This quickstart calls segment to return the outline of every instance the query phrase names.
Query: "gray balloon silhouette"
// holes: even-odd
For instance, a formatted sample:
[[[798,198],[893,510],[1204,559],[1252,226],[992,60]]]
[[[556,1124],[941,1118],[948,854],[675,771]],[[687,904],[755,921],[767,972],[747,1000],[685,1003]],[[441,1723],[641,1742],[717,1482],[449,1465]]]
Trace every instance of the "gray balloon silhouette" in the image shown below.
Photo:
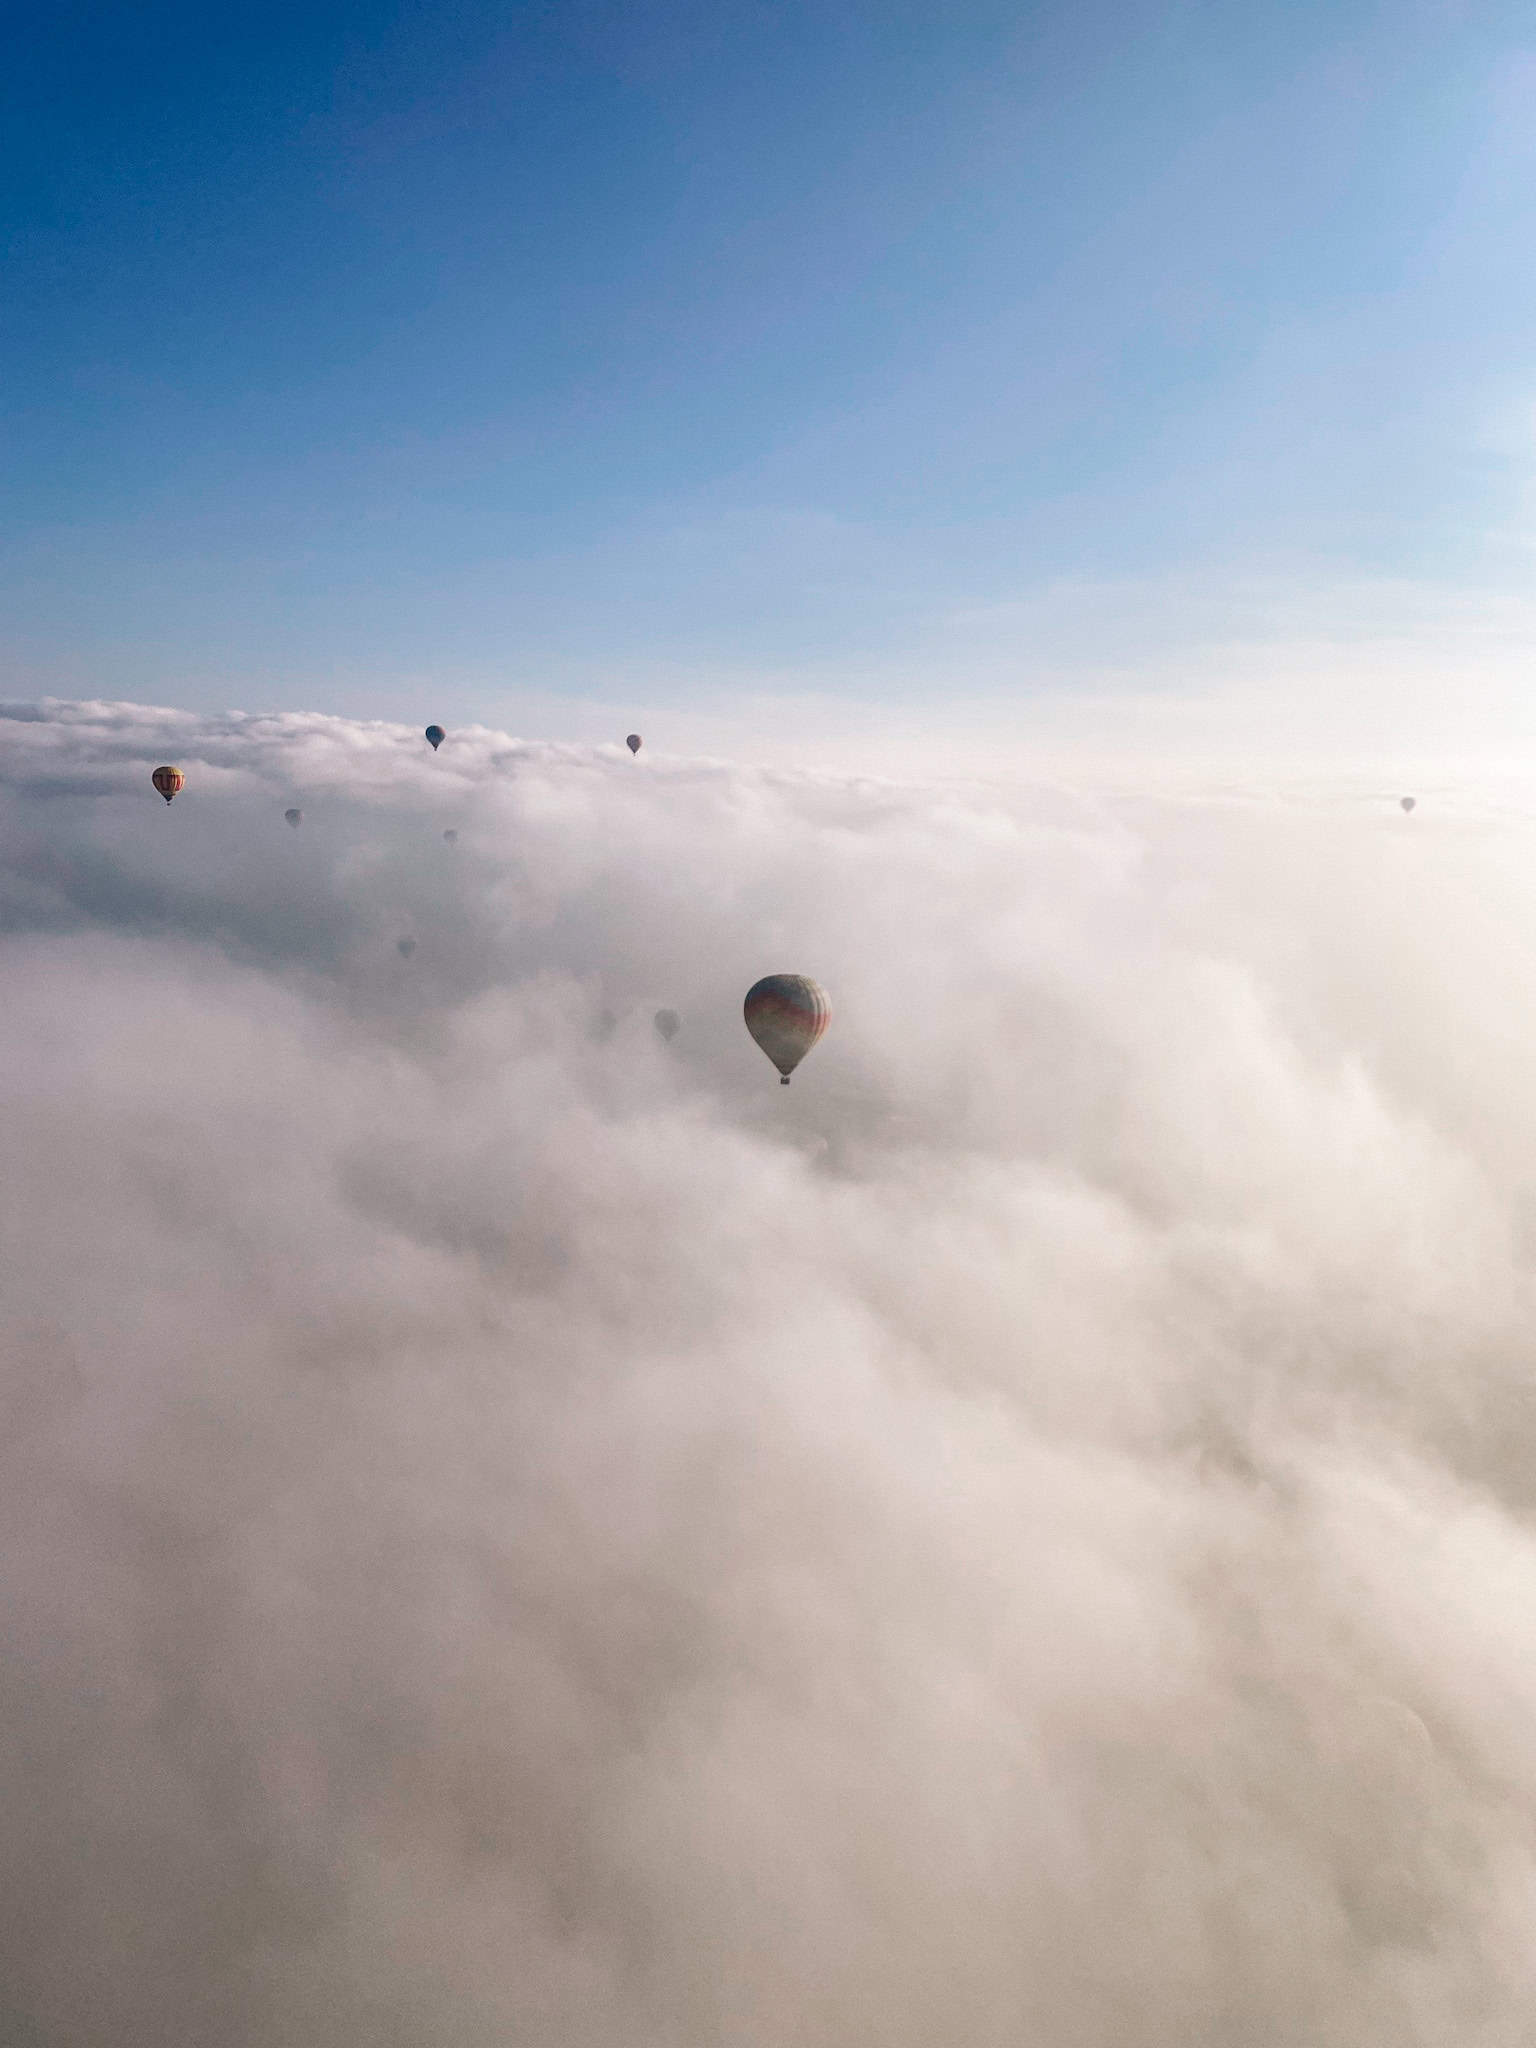
[[[656,1013],[654,1020],[655,1027],[664,1041],[670,1043],[679,1030],[681,1019],[676,1011],[669,1009],[662,1009]]]
[[[296,828],[301,824],[303,815],[300,808],[288,808],[284,814],[285,818],[290,827]]]
[[[397,942],[397,948],[402,958],[408,959],[415,950],[416,942],[414,938],[404,937]]]

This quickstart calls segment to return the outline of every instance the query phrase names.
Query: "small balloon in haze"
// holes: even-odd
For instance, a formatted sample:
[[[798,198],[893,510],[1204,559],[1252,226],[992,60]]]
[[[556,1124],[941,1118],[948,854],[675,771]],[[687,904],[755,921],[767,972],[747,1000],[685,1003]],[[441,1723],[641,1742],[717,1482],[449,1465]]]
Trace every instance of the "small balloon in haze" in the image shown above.
[[[744,1020],[751,1036],[779,1071],[782,1085],[787,1085],[795,1068],[826,1031],[831,1019],[830,1001],[824,989],[811,978],[792,974],[773,974],[756,982],[744,1000]]]
[[[152,772],[151,780],[154,787],[162,796],[168,805],[174,797],[184,786],[185,776],[178,767],[167,764],[156,767]]]
[[[626,745],[633,755],[638,754],[642,744],[641,736],[636,733],[632,733],[626,737]]]
[[[594,1026],[595,1035],[600,1043],[605,1043],[612,1037],[618,1026],[618,1018],[610,1008],[604,1008],[599,1013]]]
[[[445,730],[440,725],[432,724],[425,729],[425,737],[431,746],[434,752],[439,748],[446,736]]]
[[[1423,1718],[1403,1700],[1387,1695],[1378,1695],[1366,1702],[1366,1723],[1372,1745],[1384,1754],[1411,1765],[1429,1763],[1435,1757],[1435,1745]]]
[[[412,938],[407,937],[400,939],[397,943],[399,954],[404,958],[410,958],[415,949],[416,941]]]
[[[654,1020],[655,1028],[665,1042],[670,1043],[679,1030],[681,1021],[678,1013],[670,1009],[662,1009],[656,1013]]]
[[[303,814],[300,808],[288,808],[284,814],[285,818],[290,827],[296,828],[301,824]]]
[[[458,837],[458,833],[456,829],[452,828],[446,828],[443,834],[444,841],[451,845],[457,843]]]
[[[1400,799],[1401,807],[1405,813],[1410,813],[1414,810],[1416,802],[1415,798],[1411,796],[1405,796]]]

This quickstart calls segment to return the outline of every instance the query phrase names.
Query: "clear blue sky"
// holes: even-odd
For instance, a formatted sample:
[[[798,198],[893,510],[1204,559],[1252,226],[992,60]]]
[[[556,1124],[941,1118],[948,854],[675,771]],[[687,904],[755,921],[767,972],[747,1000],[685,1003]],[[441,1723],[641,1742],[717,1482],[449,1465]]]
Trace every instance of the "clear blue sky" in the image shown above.
[[[521,690],[657,703],[737,685],[913,699],[1058,687],[1109,669],[1156,678],[1194,644],[1233,632],[1223,592],[1247,591],[1244,633],[1351,632],[1351,593],[1405,589],[1439,634],[1470,604],[1524,604],[1536,359],[1536,14],[1529,6],[1284,4],[653,4],[187,7],[148,3],[19,13],[1,83],[4,694],[113,694],[187,703],[406,709],[432,679],[439,716],[512,716]]]

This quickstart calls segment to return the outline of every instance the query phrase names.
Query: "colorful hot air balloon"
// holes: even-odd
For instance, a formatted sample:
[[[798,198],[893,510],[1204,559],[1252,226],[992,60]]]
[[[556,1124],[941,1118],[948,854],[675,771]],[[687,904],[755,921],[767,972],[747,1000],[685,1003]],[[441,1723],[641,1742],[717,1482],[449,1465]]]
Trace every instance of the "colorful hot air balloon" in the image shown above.
[[[436,724],[431,724],[425,730],[425,737],[435,753],[446,737],[445,729]]]
[[[749,990],[744,1003],[744,1019],[751,1036],[780,1072],[782,1085],[787,1085],[795,1068],[826,1031],[831,1015],[829,998],[819,984],[805,976],[775,973],[760,980]]]
[[[456,844],[458,837],[457,829],[449,828],[444,831],[443,836],[445,842],[451,845]]]
[[[1411,796],[1406,796],[1400,799],[1401,807],[1405,813],[1411,813],[1415,807],[1416,799]]]
[[[638,754],[642,744],[641,736],[636,733],[632,733],[626,737],[626,745],[633,755]]]
[[[301,824],[303,814],[300,808],[289,808],[284,813],[285,819],[291,828],[296,828]]]
[[[681,1021],[678,1013],[670,1009],[662,1009],[656,1013],[654,1020],[655,1027],[664,1041],[670,1043],[679,1030]]]
[[[185,777],[182,771],[177,767],[168,764],[156,767],[151,775],[152,784],[168,805],[185,784]]]
[[[398,950],[402,958],[409,959],[415,950],[416,942],[414,938],[404,937],[397,941]]]

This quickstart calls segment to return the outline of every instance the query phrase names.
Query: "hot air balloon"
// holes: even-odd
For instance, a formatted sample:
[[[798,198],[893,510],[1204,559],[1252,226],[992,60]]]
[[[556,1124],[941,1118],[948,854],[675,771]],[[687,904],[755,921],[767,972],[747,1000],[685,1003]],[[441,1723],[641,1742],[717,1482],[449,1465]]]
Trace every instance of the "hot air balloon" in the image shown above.
[[[449,828],[444,831],[443,836],[445,842],[451,845],[456,844],[458,837],[457,829]]]
[[[302,810],[298,808],[288,808],[284,814],[285,818],[290,827],[297,828],[302,822]]]
[[[1379,1695],[1366,1700],[1364,1720],[1372,1748],[1410,1766],[1420,1766],[1434,1759],[1435,1745],[1423,1718],[1403,1700],[1391,1696]]]
[[[1400,801],[1402,810],[1406,813],[1410,813],[1414,810],[1416,802],[1415,798],[1411,796],[1404,796]]]
[[[782,1085],[788,1085],[793,1070],[826,1031],[831,1015],[829,997],[816,981],[796,974],[774,974],[761,979],[749,990],[744,1003],[744,1019],[751,1036],[779,1071]]]
[[[679,1030],[681,1021],[678,1013],[670,1009],[662,1009],[656,1013],[654,1020],[655,1027],[664,1041],[670,1043]]]
[[[397,941],[398,950],[402,958],[409,959],[415,950],[416,942],[414,938],[404,937]]]
[[[446,737],[445,730],[437,724],[431,724],[425,730],[425,737],[435,753]]]
[[[184,785],[185,777],[182,771],[177,767],[168,764],[156,767],[151,775],[152,784],[168,805]]]
[[[626,745],[633,755],[637,755],[642,745],[641,735],[632,732],[626,739]]]

